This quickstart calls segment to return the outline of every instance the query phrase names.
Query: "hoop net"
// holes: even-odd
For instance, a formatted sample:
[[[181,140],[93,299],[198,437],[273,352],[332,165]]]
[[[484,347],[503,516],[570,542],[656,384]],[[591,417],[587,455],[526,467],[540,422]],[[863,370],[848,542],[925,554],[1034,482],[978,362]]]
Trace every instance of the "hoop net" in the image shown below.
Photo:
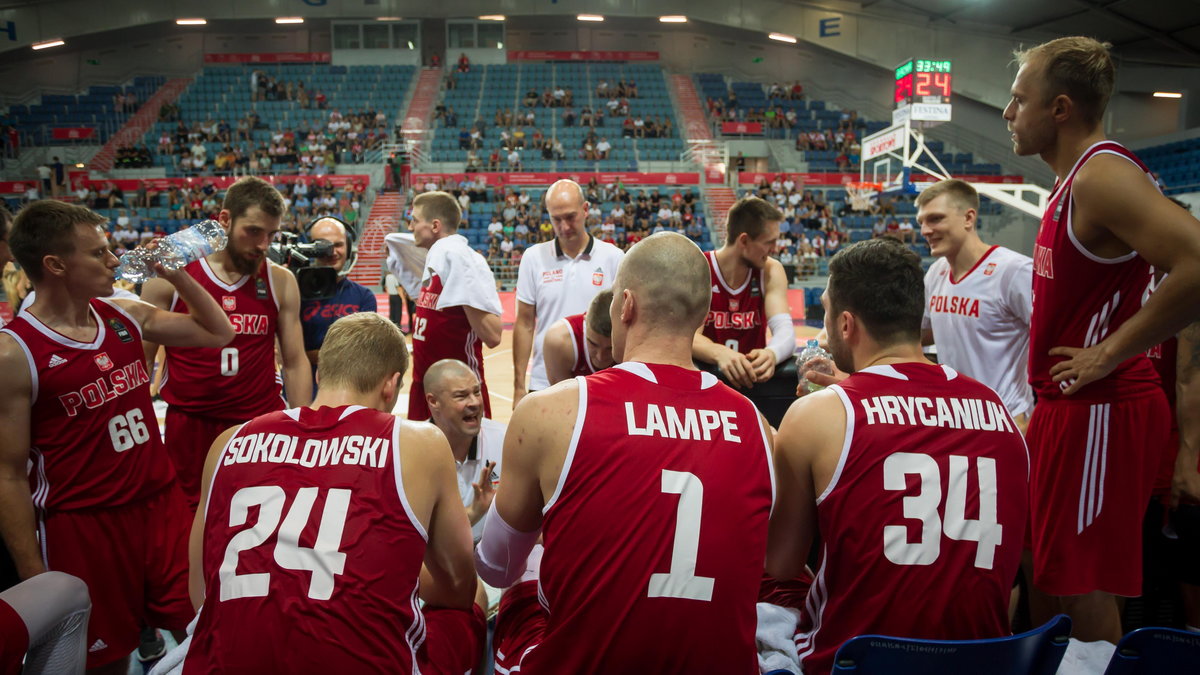
[[[870,198],[879,192],[882,186],[878,183],[860,182],[850,182],[845,185],[852,209],[856,211],[868,211],[870,204]]]

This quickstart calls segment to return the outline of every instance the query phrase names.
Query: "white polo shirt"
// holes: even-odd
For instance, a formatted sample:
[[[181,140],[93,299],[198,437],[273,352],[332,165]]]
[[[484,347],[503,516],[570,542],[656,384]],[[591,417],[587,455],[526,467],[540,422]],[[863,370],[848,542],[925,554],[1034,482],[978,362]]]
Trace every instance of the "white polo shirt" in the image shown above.
[[[535,306],[537,316],[531,360],[532,370],[528,383],[529,390],[540,390],[549,386],[542,354],[542,348],[546,330],[558,320],[570,315],[585,313],[596,294],[612,286],[623,252],[614,245],[589,236],[589,240],[583,251],[575,258],[569,258],[562,251],[557,239],[535,245],[529,248],[521,259],[516,294],[517,301]]]
[[[925,277],[925,310],[922,326],[932,330],[940,362],[994,389],[1013,416],[1028,412],[1033,408],[1033,394],[1027,375],[1029,330],[1032,308],[1032,259],[1005,247],[993,246],[970,270],[957,280],[952,279],[949,262],[943,257],[933,262]]]
[[[481,421],[481,429],[476,441],[469,450],[467,457],[463,462],[457,462],[457,479],[460,496],[465,507],[469,508],[475,500],[473,485],[479,478],[480,472],[487,461],[496,462],[490,477],[494,484],[500,480],[503,442],[507,426],[503,423],[483,417]],[[478,543],[481,538],[486,516],[472,526],[474,542]]]

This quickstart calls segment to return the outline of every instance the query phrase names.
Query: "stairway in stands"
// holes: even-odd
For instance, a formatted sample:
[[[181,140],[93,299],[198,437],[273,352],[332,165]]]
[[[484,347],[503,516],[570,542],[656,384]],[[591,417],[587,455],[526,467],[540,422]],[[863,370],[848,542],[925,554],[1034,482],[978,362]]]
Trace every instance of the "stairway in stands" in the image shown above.
[[[414,87],[414,94],[404,117],[403,130],[404,140],[409,141],[410,156],[415,159],[427,155],[422,146],[431,127],[432,117],[441,86],[443,71],[439,68],[422,68]]]
[[[357,261],[350,275],[351,279],[370,288],[379,286],[383,265],[386,255],[384,240],[385,235],[398,230],[403,214],[406,202],[406,198],[403,192],[380,192],[371,207],[366,219],[358,245]]]
[[[117,150],[124,146],[135,146],[141,144],[143,136],[158,120],[160,110],[164,105],[176,101],[192,82],[192,78],[175,78],[169,80],[150,97],[146,101],[118,132],[112,135],[109,140],[93,158],[88,168],[92,171],[107,173],[113,169]]]
[[[676,103],[682,116],[691,158],[707,176],[715,172],[723,173],[721,148],[711,133],[704,106],[689,75],[673,74],[669,78]],[[735,190],[720,184],[712,184],[706,179],[702,184],[703,200],[708,213],[708,221],[714,235],[714,246],[720,246],[724,243],[726,214],[736,199]]]

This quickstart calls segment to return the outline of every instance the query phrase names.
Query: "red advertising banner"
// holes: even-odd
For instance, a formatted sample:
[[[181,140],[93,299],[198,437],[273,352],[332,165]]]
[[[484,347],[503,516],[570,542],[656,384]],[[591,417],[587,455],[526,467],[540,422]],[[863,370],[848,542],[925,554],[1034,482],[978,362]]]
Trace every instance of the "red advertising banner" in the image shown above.
[[[699,174],[695,172],[667,173],[600,173],[564,172],[560,173],[469,173],[447,174],[413,174],[411,183],[418,188],[430,182],[440,183],[448,178],[455,183],[465,181],[473,181],[480,177],[484,178],[488,185],[518,185],[547,186],[560,179],[568,178],[584,185],[594,178],[601,184],[611,184],[619,182],[628,185],[699,185]]]
[[[206,53],[203,61],[207,64],[274,63],[331,63],[331,52],[279,52],[277,53]]]
[[[546,51],[508,50],[507,61],[658,61],[660,57],[658,51]]]
[[[723,122],[721,126],[721,133],[727,135],[761,135],[763,132],[763,124],[759,122]]]
[[[763,173],[741,172],[737,178],[740,185],[751,185],[756,184],[765,178],[769,182],[773,181],[777,175],[783,181],[789,175],[799,185],[837,186],[850,182],[856,182],[860,180],[859,173],[794,173],[790,174],[776,173]],[[1014,175],[960,175],[955,177],[971,183],[990,183],[1019,184],[1025,182],[1023,177]],[[917,173],[912,175],[912,181],[917,182],[932,182],[936,180],[924,174]]]
[[[29,180],[27,181],[0,181],[0,194],[23,195],[29,188],[37,186],[38,180]]]
[[[57,140],[77,140],[90,139],[95,135],[96,129],[93,127],[71,127],[67,128],[52,128],[52,139]]]

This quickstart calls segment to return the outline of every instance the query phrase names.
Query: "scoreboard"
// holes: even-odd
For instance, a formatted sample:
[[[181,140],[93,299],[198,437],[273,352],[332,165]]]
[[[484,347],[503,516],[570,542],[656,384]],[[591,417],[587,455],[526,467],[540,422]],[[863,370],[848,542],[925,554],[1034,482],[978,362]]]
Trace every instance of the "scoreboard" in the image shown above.
[[[894,69],[895,81],[893,97],[894,108],[893,119],[909,119],[915,121],[940,122],[950,120],[952,87],[952,69],[950,60],[922,59],[915,58],[904,61]]]

